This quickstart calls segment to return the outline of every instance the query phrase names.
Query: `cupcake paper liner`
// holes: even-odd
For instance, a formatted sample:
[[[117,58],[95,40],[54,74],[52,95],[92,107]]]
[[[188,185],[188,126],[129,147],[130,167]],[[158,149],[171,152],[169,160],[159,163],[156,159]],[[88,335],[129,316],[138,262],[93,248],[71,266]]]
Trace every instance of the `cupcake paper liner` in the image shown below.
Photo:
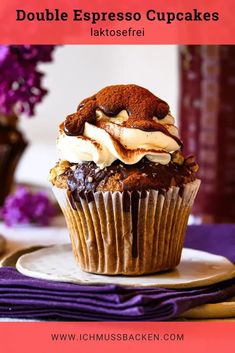
[[[179,187],[172,187],[164,193],[154,190],[147,191],[101,192],[95,192],[81,193],[76,203],[67,190],[53,187],[54,193],[65,216],[71,239],[74,254],[82,270],[99,274],[116,275],[120,274],[129,275],[137,275],[153,273],[174,268],[179,264],[189,215],[200,184],[199,179],[185,185],[182,192]]]

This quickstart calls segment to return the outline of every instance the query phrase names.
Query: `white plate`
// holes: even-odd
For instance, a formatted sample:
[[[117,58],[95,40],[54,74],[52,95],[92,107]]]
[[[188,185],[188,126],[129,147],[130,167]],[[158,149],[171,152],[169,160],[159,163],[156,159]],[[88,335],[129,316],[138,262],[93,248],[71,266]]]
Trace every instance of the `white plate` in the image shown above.
[[[1,258],[0,263],[0,267],[15,267],[16,265],[16,263],[20,256],[21,256],[27,253],[31,253],[32,252],[46,247],[42,245],[36,245],[38,246],[33,246],[16,250],[6,254],[6,255]]]
[[[181,315],[181,317],[193,319],[213,319],[230,318],[234,318],[235,316],[235,297],[234,297],[224,302],[212,304],[205,304],[194,308],[187,311]]]
[[[171,288],[194,287],[212,284],[235,276],[235,267],[230,261],[223,257],[196,250],[188,249],[183,249],[182,257],[180,265],[175,270],[152,275],[130,277],[126,276],[113,276],[97,275],[81,271],[74,258],[70,244],[57,245],[46,248],[21,256],[18,260],[16,266],[19,271],[25,275],[32,277],[56,281],[77,283],[84,284],[117,284],[126,286],[149,287],[166,287]]]

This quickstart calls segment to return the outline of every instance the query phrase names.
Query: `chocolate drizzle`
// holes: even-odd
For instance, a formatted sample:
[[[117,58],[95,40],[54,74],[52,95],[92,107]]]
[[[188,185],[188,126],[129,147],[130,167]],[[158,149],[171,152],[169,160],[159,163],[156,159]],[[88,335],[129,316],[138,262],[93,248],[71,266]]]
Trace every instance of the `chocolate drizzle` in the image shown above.
[[[86,162],[78,164],[76,168],[73,172],[68,173],[67,180],[68,188],[73,192],[73,196],[76,200],[76,195],[81,197],[80,193],[83,192],[86,194],[89,192],[104,191],[122,191],[142,191],[141,196],[144,199],[144,191],[153,189],[161,191],[167,190],[172,186],[178,186],[182,189],[184,184],[195,180],[196,176],[193,170],[195,163],[191,163],[191,156],[189,161],[186,158],[182,165],[171,162],[167,165],[163,165],[154,163],[145,158],[133,165],[125,165],[116,160],[111,166],[99,170],[94,162]],[[124,193],[123,200],[124,206],[128,201],[127,197]],[[91,196],[84,196],[89,200]],[[125,207],[129,207],[128,203]]]
[[[73,196],[73,192],[72,192],[69,190],[67,190],[67,195],[72,208],[76,211],[77,209],[76,205],[76,201],[75,201]]]
[[[127,191],[123,191],[122,196],[122,203],[123,211],[126,212],[130,212],[130,193]]]
[[[72,136],[81,135],[83,132],[85,122],[88,122],[92,124],[96,124],[96,110],[100,110],[108,116],[112,117],[117,115],[120,111],[125,110],[128,112],[129,117],[124,126],[131,128],[137,128],[146,131],[162,131],[165,133],[169,134],[168,130],[162,125],[153,120],[153,116],[162,119],[169,113],[169,107],[167,103],[156,96],[146,89],[133,84],[127,85],[119,85],[109,86],[101,90],[96,94],[83,100],[79,105],[76,113],[69,115],[66,119],[64,129],[65,133]]]

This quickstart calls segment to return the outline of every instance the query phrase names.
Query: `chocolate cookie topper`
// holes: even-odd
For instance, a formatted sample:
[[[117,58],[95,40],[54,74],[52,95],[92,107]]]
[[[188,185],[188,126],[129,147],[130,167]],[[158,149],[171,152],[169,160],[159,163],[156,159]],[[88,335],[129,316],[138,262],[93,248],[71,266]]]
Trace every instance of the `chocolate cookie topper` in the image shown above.
[[[76,113],[67,116],[64,126],[65,133],[70,136],[75,136],[82,135],[85,122],[92,124],[96,124],[96,109],[101,111],[106,115],[112,117],[117,115],[120,111],[125,110],[127,111],[129,116],[128,120],[123,123],[122,126],[130,128],[134,128],[146,131],[160,131],[176,140],[179,145],[182,145],[181,141],[175,136],[170,133],[164,125],[157,122],[153,118],[163,119],[169,112],[169,107],[167,103],[156,96],[146,89],[142,87],[132,84],[127,85],[115,85],[106,87],[98,92],[97,94],[83,100],[79,105]]]
[[[156,117],[162,120],[169,112],[169,107],[167,103],[154,95],[146,89],[132,84],[127,85],[119,85],[109,86],[101,90],[96,94],[83,100],[79,105],[77,113],[67,116],[65,123],[65,133],[68,135],[75,135],[82,134],[85,121],[94,124],[96,120],[96,110],[98,109],[104,112],[108,116],[115,116],[122,110],[127,110],[129,117],[125,124],[126,127],[137,128],[144,130],[153,131],[158,130],[158,124],[151,118]]]

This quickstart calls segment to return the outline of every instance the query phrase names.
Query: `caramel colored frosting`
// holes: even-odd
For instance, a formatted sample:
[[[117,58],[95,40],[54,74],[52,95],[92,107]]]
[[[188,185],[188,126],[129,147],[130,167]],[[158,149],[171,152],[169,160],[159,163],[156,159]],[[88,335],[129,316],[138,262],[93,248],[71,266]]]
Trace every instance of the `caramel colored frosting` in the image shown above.
[[[65,121],[60,127],[59,136],[57,143],[61,159],[69,161],[70,163],[93,162],[102,169],[110,165],[117,160],[129,165],[136,164],[144,157],[153,162],[164,165],[169,163],[171,159],[171,153],[180,149],[182,144],[178,136],[178,131],[174,124],[174,119],[170,114],[168,104],[154,95],[146,89],[135,85],[117,85],[104,88],[96,94],[84,100],[79,104],[77,112],[68,116]]]

